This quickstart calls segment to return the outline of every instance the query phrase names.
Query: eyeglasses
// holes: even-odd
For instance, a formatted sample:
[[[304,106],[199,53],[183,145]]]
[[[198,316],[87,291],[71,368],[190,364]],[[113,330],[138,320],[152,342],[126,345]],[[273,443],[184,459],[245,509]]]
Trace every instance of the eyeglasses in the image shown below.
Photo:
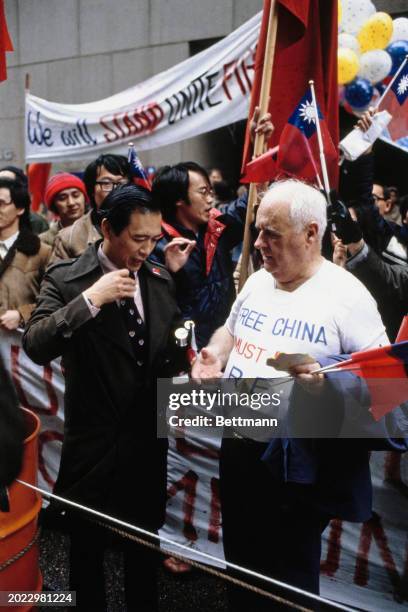
[[[5,207],[10,205],[13,204],[13,201],[11,200],[8,202],[0,200],[0,208],[5,208]]]
[[[214,193],[213,189],[207,187],[204,187],[197,189],[197,193],[204,197],[208,198],[209,197],[214,197]]]
[[[109,192],[118,187],[121,186],[129,184],[129,180],[124,179],[119,181],[106,180],[96,181],[96,183],[95,184],[100,186],[101,190],[104,192]]]
[[[376,194],[372,194],[373,199],[377,202],[377,201],[384,200],[385,202],[385,198],[383,197],[381,197]]]

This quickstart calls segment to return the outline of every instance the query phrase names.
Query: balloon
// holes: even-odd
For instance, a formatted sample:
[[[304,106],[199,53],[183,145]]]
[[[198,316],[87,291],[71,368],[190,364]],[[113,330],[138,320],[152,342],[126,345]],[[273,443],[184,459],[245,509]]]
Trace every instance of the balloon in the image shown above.
[[[392,75],[396,72],[408,53],[408,41],[396,41],[387,46],[386,50],[391,57],[392,61],[392,66],[390,74]]]
[[[360,68],[358,74],[358,76],[366,79],[372,83],[377,83],[383,80],[390,72],[392,65],[392,57],[384,50],[377,49],[375,50],[369,51],[361,55],[360,59]]]
[[[370,0],[342,0],[342,16],[341,27],[342,31],[351,34],[356,34],[371,15],[375,12],[375,8]]]
[[[352,81],[357,74],[359,69],[359,61],[357,56],[355,52],[350,49],[339,48],[338,51],[338,80],[339,84],[344,84]]]
[[[391,17],[386,13],[382,12],[378,12],[373,15],[365,22],[357,36],[362,53],[372,50],[385,48],[389,42],[391,38],[393,30],[393,23]]]
[[[408,41],[408,18],[400,17],[393,20],[393,33],[391,38],[391,42],[399,40],[403,40]]]
[[[341,33],[338,37],[338,48],[346,48],[350,49],[359,55],[360,53],[360,48],[359,43],[356,37],[350,34],[346,33]]]
[[[373,87],[369,81],[361,77],[357,77],[353,82],[346,86],[345,97],[348,103],[353,107],[360,109],[367,106],[371,100],[373,93]]]

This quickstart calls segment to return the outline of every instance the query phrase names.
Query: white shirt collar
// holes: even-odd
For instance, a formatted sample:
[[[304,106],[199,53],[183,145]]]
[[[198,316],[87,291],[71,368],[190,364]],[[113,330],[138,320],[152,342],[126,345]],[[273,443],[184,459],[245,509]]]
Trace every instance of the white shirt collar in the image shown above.
[[[7,250],[8,251],[11,247],[17,238],[18,238],[19,232],[18,230],[17,232],[5,240],[0,240],[1,243],[4,244]]]

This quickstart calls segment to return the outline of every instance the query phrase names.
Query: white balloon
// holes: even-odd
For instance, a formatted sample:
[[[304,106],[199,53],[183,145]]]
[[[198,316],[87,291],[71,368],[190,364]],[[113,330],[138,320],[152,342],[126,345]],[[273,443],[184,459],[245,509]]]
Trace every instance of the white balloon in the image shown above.
[[[390,55],[386,51],[377,49],[363,53],[360,57],[360,69],[357,75],[368,80],[372,83],[377,83],[383,80],[390,72],[392,65],[392,60]]]
[[[399,40],[403,40],[408,41],[408,18],[400,17],[393,20],[393,33],[391,38],[391,42]]]
[[[356,37],[348,33],[344,32],[338,35],[338,48],[347,48],[353,50],[358,56],[360,53],[360,46],[358,41]]]
[[[361,27],[365,22],[373,13],[373,5],[371,0],[342,0],[342,18],[341,27],[342,31],[353,35],[357,34]]]

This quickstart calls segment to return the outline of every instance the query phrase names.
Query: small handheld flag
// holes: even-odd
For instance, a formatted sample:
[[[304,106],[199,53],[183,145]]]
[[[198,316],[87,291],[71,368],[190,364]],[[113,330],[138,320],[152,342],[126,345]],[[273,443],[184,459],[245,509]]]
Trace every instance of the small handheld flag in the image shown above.
[[[129,143],[128,160],[133,180],[134,183],[147,189],[150,191],[151,189],[151,183],[145,170],[138,156],[133,143]]]

